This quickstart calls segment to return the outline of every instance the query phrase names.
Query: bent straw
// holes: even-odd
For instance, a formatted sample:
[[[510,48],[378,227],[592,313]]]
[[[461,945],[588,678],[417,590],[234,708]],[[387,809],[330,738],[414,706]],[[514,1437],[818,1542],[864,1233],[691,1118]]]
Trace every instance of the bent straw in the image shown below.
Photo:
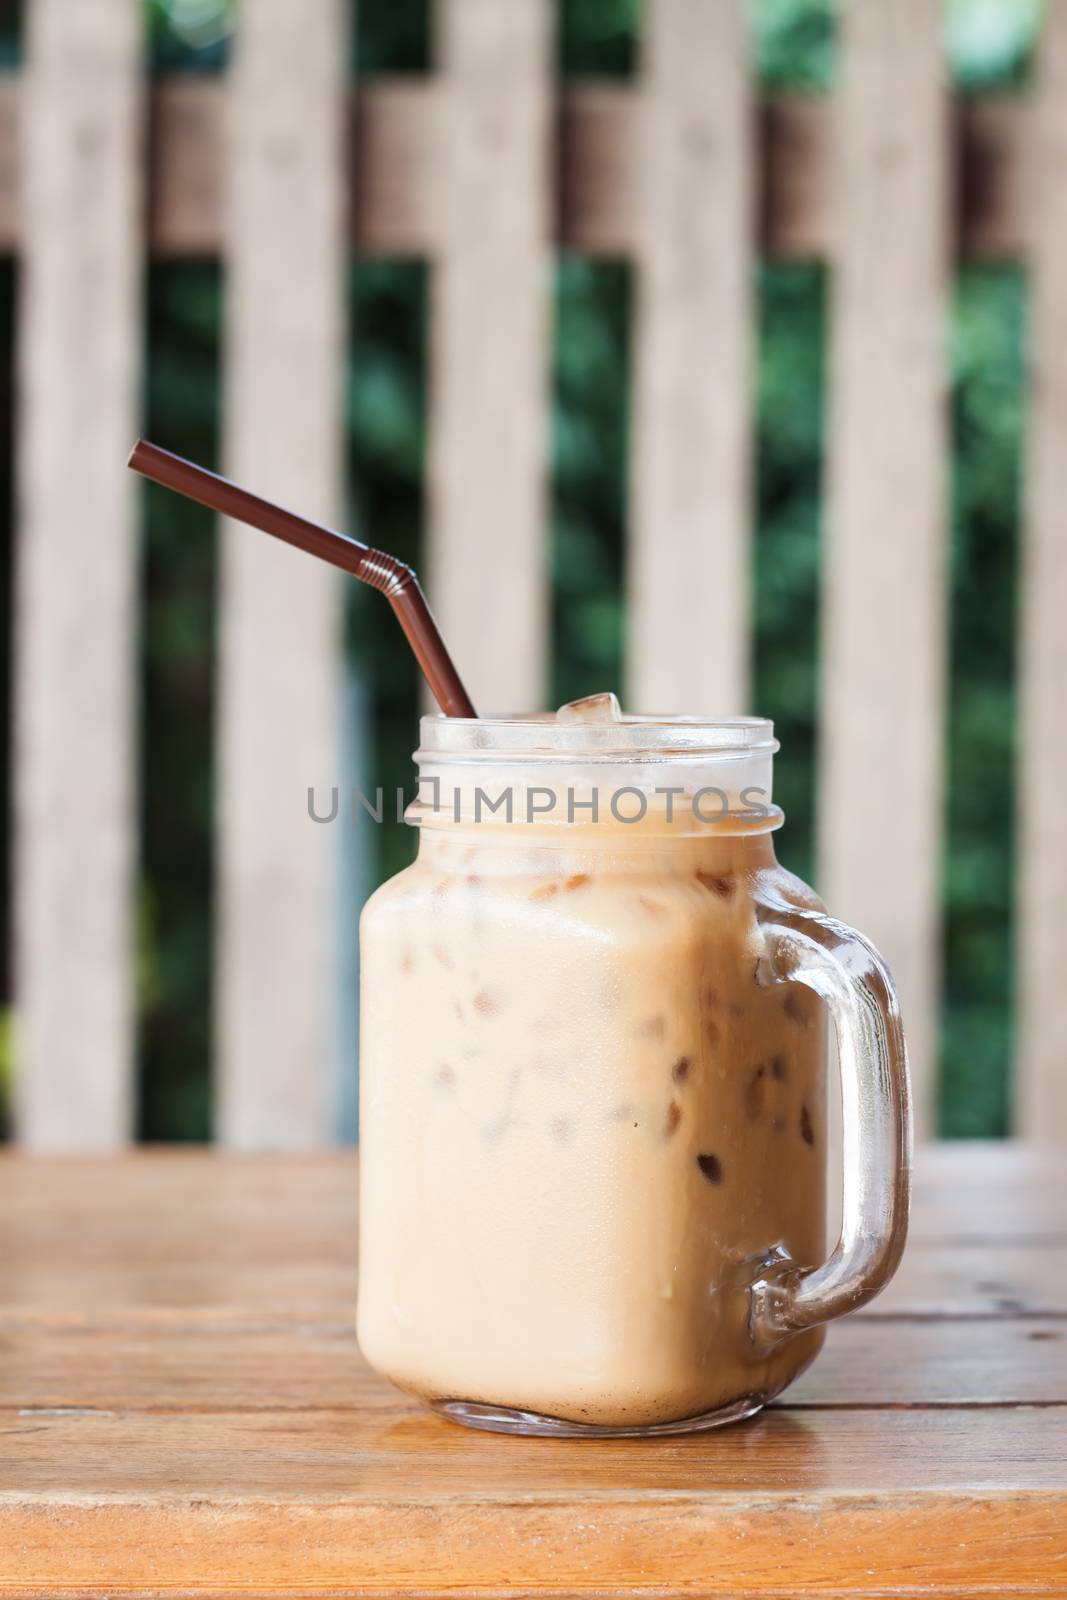
[[[351,536],[317,524],[269,502],[219,476],[144,439],[138,439],[129,458],[128,467],[147,478],[224,515],[243,522],[326,561],[382,592],[389,600],[439,706],[450,717],[476,718],[476,713],[439,632],[414,570],[391,555],[368,546]]]

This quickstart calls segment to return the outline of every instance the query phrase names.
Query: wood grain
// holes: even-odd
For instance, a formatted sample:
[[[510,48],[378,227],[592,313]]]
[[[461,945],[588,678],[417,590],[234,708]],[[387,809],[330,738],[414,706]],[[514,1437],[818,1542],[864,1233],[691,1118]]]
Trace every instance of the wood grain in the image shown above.
[[[944,519],[947,448],[944,346],[948,254],[947,117],[938,0],[888,0],[879,6],[850,5],[844,12],[842,82],[838,102],[830,437],[821,660],[818,887],[835,914],[861,928],[885,954],[899,987],[911,1062],[917,1134],[930,1134],[934,1107],[940,985],[939,877],[946,596]]]
[[[216,1061],[218,1135],[229,1145],[265,1148],[318,1146],[331,1138],[337,1071],[339,828],[314,825],[307,814],[307,788],[340,784],[342,581],[332,569],[244,526],[224,526],[220,635]],[[225,461],[233,479],[331,526],[341,521],[345,352],[343,154],[347,11],[340,0],[320,0],[305,16],[283,0],[263,0],[239,13],[231,91],[232,141],[227,198],[228,302]]]
[[[14,949],[19,1061],[15,1077],[17,1134],[32,1147],[114,1148],[131,1137],[133,1119],[133,911],[136,834],[134,782],[137,531],[135,490],[124,464],[135,433],[139,401],[141,58],[137,16],[126,0],[87,0],[73,10],[61,0],[42,0],[28,11],[19,167],[22,270],[20,282],[18,484],[19,513],[15,631]],[[0,181],[15,175],[9,154],[0,160]]]
[[[1020,1243],[990,1240],[935,1243],[913,1238],[909,1249],[907,1270],[899,1274],[880,1296],[857,1314],[859,1319],[906,1320],[925,1318],[1067,1317],[1067,1237],[1059,1243]]]
[[[154,1314],[269,1317],[316,1315],[339,1321],[350,1315],[356,1266],[357,1160],[352,1153],[276,1158],[230,1155],[224,1163],[201,1150],[139,1151],[105,1161],[97,1158],[25,1159],[7,1154],[0,1163],[0,1303],[54,1315],[90,1304],[96,1316],[133,1306]],[[1063,1310],[1067,1245],[1067,1174],[1055,1154],[1009,1143],[928,1146],[917,1153],[914,1204],[905,1264],[897,1279],[862,1316],[896,1313],[964,1315],[1004,1310],[1054,1314]]]
[[[83,1321],[0,1313],[0,1409],[51,1408],[171,1411],[368,1409],[394,1413],[399,1403],[395,1390],[368,1369],[356,1346],[353,1311],[355,1279],[349,1278],[347,1316],[327,1321],[309,1304],[280,1322],[260,1317],[102,1316]],[[778,1403],[789,1409],[1045,1405],[1067,1407],[1067,1318],[940,1319],[908,1323],[859,1316],[831,1330],[824,1354]]]
[[[1061,905],[1067,892],[1067,815],[1061,800],[1067,780],[1067,723],[1063,711],[1063,689],[1067,676],[1067,541],[1064,536],[1064,508],[1067,495],[1064,431],[1067,426],[1067,4],[1054,0],[1046,7],[1041,51],[1033,177],[1033,261],[1031,281],[1030,373],[1031,411],[1022,569],[1021,670],[1022,754],[1019,787],[1018,985],[1020,1026],[1016,1100],[1019,1129],[1027,1138],[1067,1143],[1067,1074],[1064,1070],[1064,1041],[1067,1036],[1067,987],[1062,980],[1066,943]]]
[[[156,1417],[141,1414],[20,1417],[0,1422],[0,1483],[18,1488],[0,1493],[0,1581],[17,1594],[91,1585],[110,1594],[160,1585],[176,1593],[221,1584],[238,1593],[359,1592],[600,1589],[711,1593],[826,1590],[840,1594],[974,1592],[998,1585],[1051,1594],[1064,1575],[1067,1472],[1062,1453],[1062,1417],[1051,1411],[817,1412],[772,1411],[746,1427],[676,1443],[583,1445],[477,1436],[398,1406],[396,1413],[257,1413]]]
[[[635,341],[632,524],[628,550],[629,644],[627,704],[643,713],[678,711],[740,713],[747,710],[748,576],[751,273],[754,253],[755,166],[743,8],[739,0],[652,0],[646,11],[644,99],[639,150],[639,263]]]
[[[454,1506],[457,1496],[490,1509],[517,1501],[558,1503],[574,1517],[576,1495],[591,1510],[658,1494],[712,1507],[718,1495],[776,1496],[812,1494],[855,1506],[860,1497],[898,1496],[921,1490],[1002,1494],[1007,1501],[1025,1491],[1067,1496],[1067,1463],[1061,1450],[1064,1419],[1061,1409],[938,1408],[885,1410],[772,1408],[747,1425],[671,1441],[600,1441],[591,1449],[573,1441],[511,1439],[458,1428],[401,1397],[385,1408],[226,1411],[170,1415],[164,1424],[144,1409],[117,1413],[79,1409],[71,1416],[57,1408],[0,1417],[0,1482],[10,1491],[16,1458],[20,1492],[52,1500],[104,1494],[176,1500],[194,1486],[206,1495],[277,1499],[294,1507],[337,1498],[381,1505]]]
[[[89,1251],[83,1245],[77,1216],[60,1238],[58,1229],[48,1234],[0,1231],[10,1243],[10,1257],[0,1265],[0,1303],[25,1305],[44,1316],[81,1325],[125,1325],[130,1304],[139,1306],[138,1318],[160,1324],[300,1323],[321,1318],[335,1325],[351,1319],[356,1268],[354,1221],[339,1206],[333,1230],[289,1225],[275,1228],[276,1238],[259,1239],[253,1230],[233,1227],[221,1207],[182,1234],[163,1229],[154,1241],[107,1236]],[[861,1319],[1067,1317],[1067,1239],[1053,1245],[1038,1239],[1028,1244],[989,1240],[929,1245],[914,1239],[909,1247],[907,1268],[879,1298],[857,1315]],[[214,1226],[228,1242],[205,1256],[196,1228]],[[72,1308],[92,1298],[92,1318]]]
[[[428,578],[432,604],[476,707],[483,712],[534,710],[545,702],[548,637],[548,561],[545,529],[549,346],[549,199],[551,11],[547,0],[441,0],[437,10],[443,92],[448,96],[448,131],[439,153],[441,239],[433,276]]]
[[[513,1440],[468,1432],[434,1418],[369,1371],[357,1350],[350,1321],[355,1272],[355,1160],[350,1156],[252,1158],[197,1151],[137,1153],[114,1159],[0,1158],[0,1593],[28,1597],[52,1594],[285,1596],[614,1593],[777,1596],[1059,1594],[1067,1580],[1067,1315],[1037,1311],[1064,1293],[1063,1249],[1029,1237],[1067,1221],[1067,1178],[1051,1150],[959,1145],[920,1152],[914,1235],[896,1284],[882,1302],[831,1330],[826,1351],[779,1403],[750,1424],[683,1440],[599,1442]],[[999,1297],[987,1286],[1013,1271],[1016,1297]]]

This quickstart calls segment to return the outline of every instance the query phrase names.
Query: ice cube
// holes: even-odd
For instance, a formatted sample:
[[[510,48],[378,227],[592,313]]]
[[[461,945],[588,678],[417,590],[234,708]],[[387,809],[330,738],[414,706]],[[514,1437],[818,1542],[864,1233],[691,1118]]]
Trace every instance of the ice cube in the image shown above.
[[[622,721],[621,705],[613,692],[605,692],[584,697],[566,704],[559,708],[556,714],[557,721],[563,723],[605,723]]]

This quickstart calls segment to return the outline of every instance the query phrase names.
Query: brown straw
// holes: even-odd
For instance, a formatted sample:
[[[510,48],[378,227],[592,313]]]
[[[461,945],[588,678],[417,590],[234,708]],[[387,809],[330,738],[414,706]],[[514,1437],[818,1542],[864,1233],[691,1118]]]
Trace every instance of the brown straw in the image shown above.
[[[391,555],[368,546],[349,535],[321,526],[282,508],[142,438],[135,445],[127,464],[136,472],[219,513],[250,525],[332,564],[382,592],[390,602],[438,704],[447,717],[476,718],[476,714],[443,641],[413,569]]]

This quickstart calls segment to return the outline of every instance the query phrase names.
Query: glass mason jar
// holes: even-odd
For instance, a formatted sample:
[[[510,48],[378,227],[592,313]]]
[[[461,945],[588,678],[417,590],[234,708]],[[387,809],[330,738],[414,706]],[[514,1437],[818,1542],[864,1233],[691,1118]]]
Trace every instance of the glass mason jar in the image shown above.
[[[595,724],[543,718],[422,719],[419,797],[407,815],[421,829],[417,860],[374,894],[362,915],[360,1342],[370,1365],[454,1420],[503,1431],[560,1434],[658,1434],[690,1431],[754,1414],[818,1354],[825,1322],[866,1302],[891,1278],[906,1233],[910,1140],[906,1055],[896,999],[884,961],[862,936],[829,916],[813,892],[776,863],[772,834],[783,818],[771,801],[772,724],[762,720],[631,719]],[[835,1035],[842,1104],[842,1233],[827,1260],[827,1022]]]

